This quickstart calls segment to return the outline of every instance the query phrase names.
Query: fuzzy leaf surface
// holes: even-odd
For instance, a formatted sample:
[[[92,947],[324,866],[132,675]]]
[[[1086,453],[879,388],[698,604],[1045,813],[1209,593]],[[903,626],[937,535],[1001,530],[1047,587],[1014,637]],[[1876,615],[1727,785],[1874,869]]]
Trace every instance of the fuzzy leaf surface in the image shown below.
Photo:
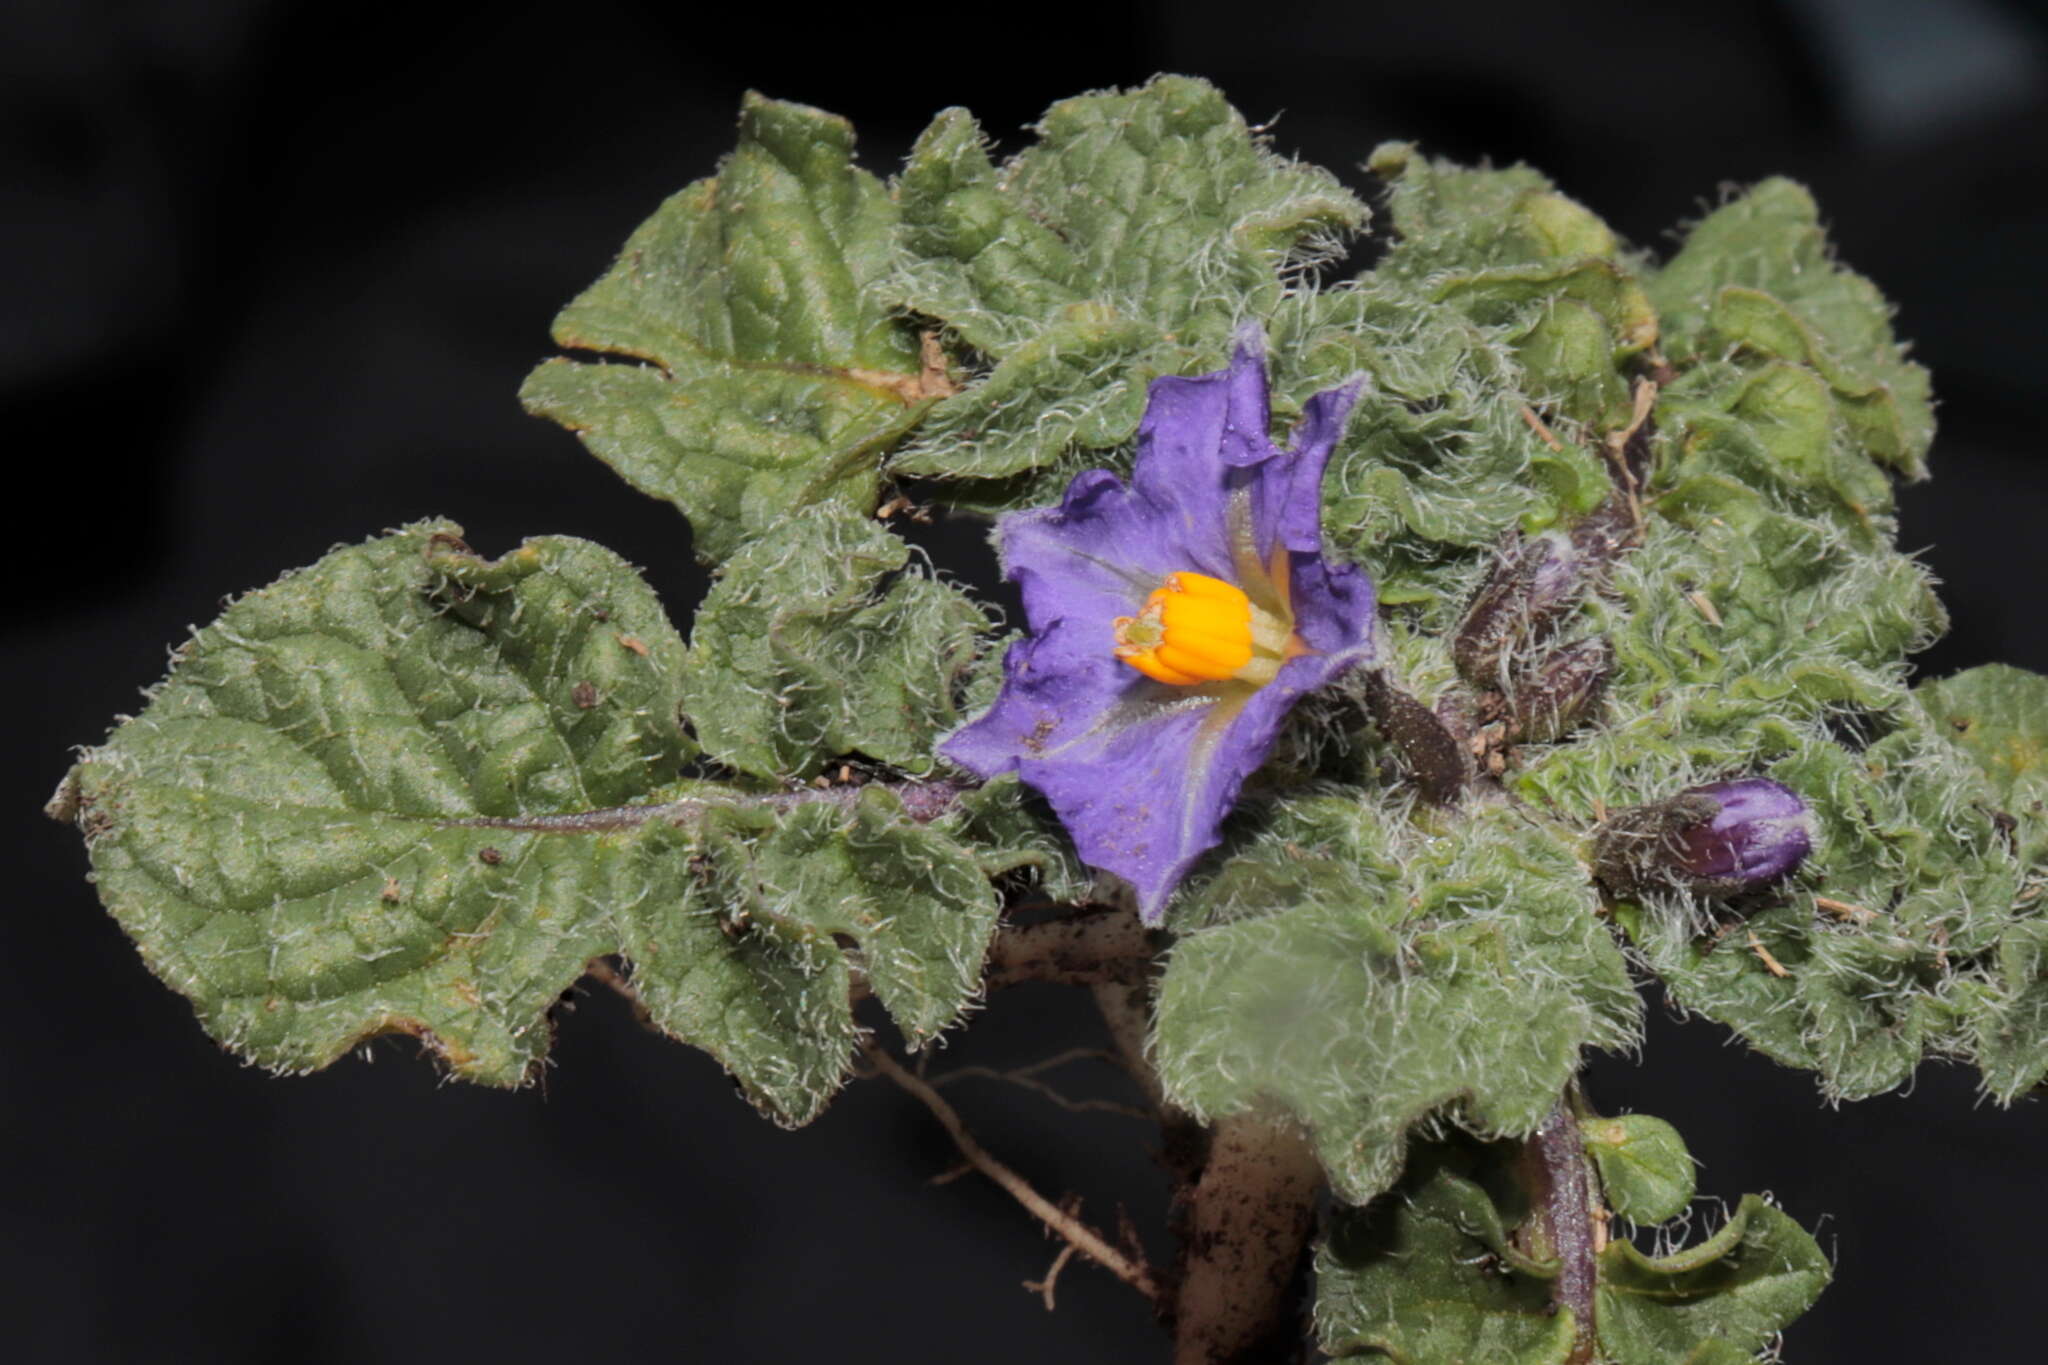
[[[1335,1358],[1383,1358],[1405,1365],[1563,1365],[1575,1342],[1572,1315],[1552,1311],[1549,1278],[1540,1267],[1514,1261],[1492,1195],[1476,1181],[1468,1163],[1424,1150],[1398,1188],[1368,1209],[1339,1208],[1317,1256],[1316,1326],[1323,1349]]]
[[[1872,282],[1835,262],[1813,198],[1795,182],[1773,177],[1716,210],[1692,228],[1682,249],[1650,283],[1650,294],[1663,318],[1669,358],[1680,363],[1738,352],[1749,363],[1783,360],[1809,368],[1826,382],[1834,397],[1845,436],[1879,460],[1909,477],[1923,477],[1934,426],[1928,372],[1907,358],[1891,327],[1891,310]]]
[[[1891,547],[1889,526],[1813,505],[1802,511],[1727,474],[1688,469],[1684,457],[1644,528],[1643,543],[1615,568],[1608,597],[1589,602],[1586,613],[1613,645],[1617,665],[1606,694],[1604,723],[1557,747],[1528,751],[1512,782],[1524,798],[1580,823],[1729,774],[1765,773],[1801,792],[1816,816],[1817,844],[1795,878],[1734,911],[1657,895],[1617,916],[1680,1003],[1727,1024],[1773,1059],[1817,1072],[1828,1095],[1857,1098],[1900,1086],[1927,1055],[1976,1060],[2000,1097],[2024,1074],[1992,1060],[1982,1041],[2013,1021],[1999,1012],[2020,987],[1987,956],[2027,896],[2026,827],[2006,832],[1985,776],[1904,685],[1904,657],[1939,634],[1944,619],[1920,566]],[[1754,431],[1779,407],[1731,412],[1732,421]]]
[[[896,271],[887,289],[904,306],[939,320],[992,365],[985,377],[942,403],[891,467],[897,472],[955,480],[1000,481],[1053,466],[1069,451],[1110,449],[1133,436],[1151,378],[1220,367],[1238,319],[1270,312],[1283,296],[1282,272],[1323,254],[1365,220],[1366,209],[1325,172],[1274,156],[1215,88],[1200,80],[1166,75],[1134,90],[1081,96],[1054,105],[1037,127],[1038,141],[1000,168],[990,160],[982,130],[964,110],[945,110],[921,136],[898,184],[904,222]],[[967,494],[977,507],[1021,506],[1044,501],[1057,476]]]
[[[2048,677],[2006,665],[1987,665],[1926,683],[1916,689],[1935,724],[1942,727],[1987,777],[1999,799],[2011,807],[2024,808],[2030,800],[2037,802],[2048,784]]]
[[[1615,1212],[1638,1223],[1656,1224],[1675,1217],[1689,1206],[1696,1188],[1693,1162],[1682,1138],[1671,1124],[1646,1114],[1581,1119],[1583,1145],[1596,1165],[1607,1203]]]
[[[1627,1241],[1611,1242],[1600,1254],[1595,1317],[1602,1351],[1618,1365],[1663,1365],[1667,1362],[1717,1358],[1697,1354],[1714,1342],[1720,1355],[1744,1359],[1762,1350],[1772,1336],[1811,1306],[1832,1276],[1832,1266],[1811,1236],[1788,1216],[1756,1195],[1747,1195],[1724,1227],[1704,1242],[1666,1257],[1651,1259]]]
[[[546,361],[528,377],[521,397],[529,410],[566,425],[634,487],[674,503],[690,519],[697,553],[711,562],[724,559],[793,506],[822,502],[872,510],[882,454],[917,419],[925,394],[915,339],[873,288],[887,267],[897,211],[884,185],[852,162],[853,131],[845,119],[749,93],[742,107],[738,144],[713,178],[696,182],[670,199],[633,234],[610,271],[562,311],[553,330],[561,347],[622,357],[623,363]]]
[[[964,592],[912,567],[909,545],[867,517],[835,504],[798,509],[728,560],[692,624],[692,652],[683,672],[685,706],[708,754],[738,771],[771,780],[808,777],[826,760],[855,752],[908,771],[929,771],[936,737],[961,723],[958,693],[978,658],[990,621]]]
[[[1372,377],[1326,475],[1324,525],[1331,543],[1372,570],[1384,605],[1415,609],[1395,623],[1446,631],[1504,534],[1546,527],[1591,510],[1612,490],[1599,442],[1630,419],[1633,359],[1657,336],[1655,313],[1614,235],[1599,219],[1529,168],[1474,169],[1424,157],[1404,143],[1376,150],[1368,167],[1386,182],[1395,240],[1375,267],[1352,283],[1287,301],[1270,324],[1288,391],[1302,393],[1358,370]]]
[[[1369,1207],[1337,1209],[1317,1259],[1316,1323],[1323,1347],[1337,1358],[1368,1356],[1414,1363],[1563,1362],[1574,1346],[1571,1314],[1552,1306],[1556,1261],[1532,1261],[1518,1246],[1518,1234],[1534,1213],[1516,1172],[1517,1146],[1455,1140],[1416,1143],[1401,1183]],[[1626,1241],[1610,1242],[1598,1256],[1594,1302],[1599,1358],[1617,1365],[1718,1365],[1749,1360],[1813,1302],[1830,1278],[1830,1266],[1813,1239],[1791,1219],[1756,1196],[1746,1196],[1723,1229],[1693,1247],[1653,1259]]]
[[[188,997],[211,1034],[236,1052],[279,1071],[312,1071],[380,1033],[411,1033],[462,1078],[513,1086],[534,1078],[551,1038],[550,1007],[595,956],[624,951],[638,963],[655,1023],[718,1057],[765,1110],[788,1123],[810,1118],[843,1079],[852,1046],[848,956],[834,935],[853,939],[878,993],[916,1039],[956,1017],[973,992],[996,906],[981,854],[909,819],[891,793],[846,791],[771,801],[680,775],[693,749],[678,723],[686,648],[637,574],[608,550],[565,537],[533,540],[495,562],[476,557],[447,523],[425,523],[351,548],[239,600],[189,642],[145,711],[84,756],[57,802],[86,833],[101,895],[155,972]]]
[[[1445,829],[1399,831],[1380,808],[1338,795],[1290,801],[1180,912],[1186,925],[1161,984],[1155,1045],[1161,1077],[1174,1101],[1206,1117],[1278,1105],[1306,1124],[1340,1197],[1361,1204],[1387,1188],[1399,1173],[1410,1128],[1443,1112],[1480,1135],[1521,1135],[1537,1128],[1588,1047],[1619,1047],[1634,1035],[1638,1000],[1569,845],[1507,812],[1484,813]]]

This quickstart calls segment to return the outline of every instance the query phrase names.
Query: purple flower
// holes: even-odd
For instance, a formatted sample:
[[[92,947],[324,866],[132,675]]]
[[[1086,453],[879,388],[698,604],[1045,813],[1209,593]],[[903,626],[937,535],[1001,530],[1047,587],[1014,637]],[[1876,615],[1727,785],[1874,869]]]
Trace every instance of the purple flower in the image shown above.
[[[1603,825],[1595,840],[1594,859],[1597,876],[1618,894],[1633,895],[1653,885],[1679,886],[1707,896],[1726,897],[1763,887],[1792,873],[1812,850],[1812,816],[1804,800],[1793,789],[1767,778],[1750,777],[1692,787],[1666,800],[1616,813]]]
[[[1272,444],[1263,337],[1252,327],[1240,334],[1228,369],[1200,376],[1158,378],[1150,387],[1130,486],[1105,469],[1079,473],[1057,507],[1010,515],[997,528],[1005,575],[1020,585],[1031,634],[1007,653],[1005,684],[992,709],[941,744],[942,755],[985,778],[1013,770],[1050,801],[1086,862],[1131,881],[1146,923],[1159,923],[1167,896],[1200,855],[1220,841],[1219,829],[1244,780],[1265,759],[1293,702],[1374,654],[1375,594],[1364,572],[1321,559],[1320,494],[1323,471],[1363,381],[1318,393],[1306,403],[1293,450]]]

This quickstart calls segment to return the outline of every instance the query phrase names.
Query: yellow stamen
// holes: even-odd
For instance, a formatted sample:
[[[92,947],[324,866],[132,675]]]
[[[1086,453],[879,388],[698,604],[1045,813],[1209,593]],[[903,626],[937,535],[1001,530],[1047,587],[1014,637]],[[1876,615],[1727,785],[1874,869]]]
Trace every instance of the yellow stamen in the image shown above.
[[[1290,623],[1254,606],[1245,592],[1231,583],[1202,574],[1183,572],[1170,575],[1162,586],[1150,594],[1137,616],[1115,618],[1116,657],[1147,676],[1169,685],[1186,686],[1229,680],[1247,681],[1259,686],[1270,681],[1283,661],[1300,651]]]

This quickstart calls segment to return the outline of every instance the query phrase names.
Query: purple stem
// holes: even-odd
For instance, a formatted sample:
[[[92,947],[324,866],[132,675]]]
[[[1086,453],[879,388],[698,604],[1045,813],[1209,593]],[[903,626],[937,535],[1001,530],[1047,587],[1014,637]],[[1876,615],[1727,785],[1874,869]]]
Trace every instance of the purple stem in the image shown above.
[[[817,788],[813,787],[763,794],[736,792],[714,798],[689,797],[670,802],[556,814],[503,817],[469,817],[438,822],[443,828],[483,828],[530,832],[598,833],[636,827],[659,820],[681,825],[719,806],[753,807],[785,812],[802,805],[827,804],[849,809],[868,787],[882,787],[896,792],[910,818],[923,824],[944,814],[974,785],[945,780],[912,780]]]
[[[1529,1184],[1543,1236],[1561,1265],[1552,1287],[1552,1304],[1573,1314],[1576,1338],[1567,1365],[1586,1365],[1595,1359],[1595,1294],[1598,1267],[1595,1258],[1593,1193],[1581,1131],[1569,1098],[1561,1099],[1525,1146]]]

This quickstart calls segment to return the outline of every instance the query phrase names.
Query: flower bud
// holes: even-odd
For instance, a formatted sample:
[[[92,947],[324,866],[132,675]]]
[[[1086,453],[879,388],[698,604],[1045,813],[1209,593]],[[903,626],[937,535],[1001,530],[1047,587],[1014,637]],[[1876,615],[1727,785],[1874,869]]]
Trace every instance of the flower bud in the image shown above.
[[[1614,664],[1614,649],[1604,637],[1589,637],[1553,650],[1526,675],[1516,677],[1510,699],[1509,739],[1517,742],[1548,743],[1560,738],[1593,713],[1604,695]]]
[[[1502,559],[1474,597],[1454,635],[1452,645],[1454,663],[1467,684],[1482,690],[1498,690],[1505,685],[1504,663],[1530,644],[1547,636],[1561,616],[1578,603],[1585,577],[1585,558],[1565,531],[1553,530],[1519,543]]]
[[[1811,851],[1813,822],[1807,805],[1795,791],[1768,778],[1751,777],[1696,786],[1667,799],[1615,813],[1595,833],[1594,874],[1613,894],[1629,896],[1657,887],[1686,889],[1701,895],[1726,898],[1765,886],[1790,874]]]
[[[1479,690],[1503,690],[1518,653],[1548,638],[1636,535],[1630,503],[1618,494],[1566,528],[1555,528],[1521,542],[1505,554],[1475,595],[1452,638],[1453,659],[1463,680]]]
[[[1440,716],[1412,695],[1397,687],[1381,669],[1367,674],[1367,699],[1377,727],[1396,749],[1403,765],[1426,801],[1441,807],[1456,804],[1473,777],[1470,756]]]

